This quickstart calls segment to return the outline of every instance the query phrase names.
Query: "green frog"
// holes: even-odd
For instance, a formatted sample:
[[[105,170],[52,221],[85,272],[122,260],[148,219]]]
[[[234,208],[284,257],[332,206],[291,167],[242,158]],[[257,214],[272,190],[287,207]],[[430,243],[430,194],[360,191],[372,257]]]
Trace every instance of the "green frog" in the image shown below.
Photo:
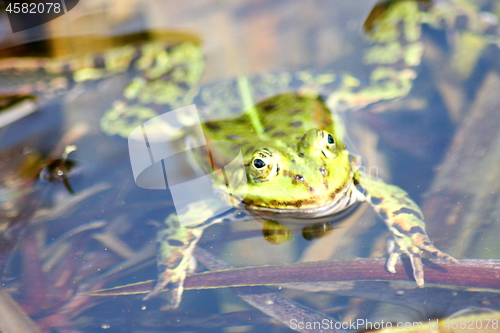
[[[128,57],[141,72],[126,88],[122,98],[107,111],[101,121],[101,129],[107,134],[127,137],[132,130],[167,105],[172,109],[187,105],[193,100],[207,106],[212,112],[227,115],[226,119],[204,121],[202,128],[208,147],[221,142],[229,143],[231,148],[217,148],[190,160],[199,169],[216,168],[215,160],[235,155],[234,145],[241,151],[244,167],[243,172],[214,178],[213,185],[224,200],[246,214],[216,216],[220,201],[212,198],[190,205],[186,211],[169,216],[158,233],[158,260],[159,278],[156,286],[144,299],[149,299],[168,288],[168,308],[179,307],[186,275],[193,267],[192,253],[206,228],[227,219],[259,219],[264,221],[264,234],[272,242],[278,243],[291,237],[281,224],[303,223],[305,237],[313,238],[323,233],[308,225],[326,225],[323,230],[328,231],[328,221],[358,202],[366,202],[375,210],[391,232],[386,268],[393,273],[398,259],[403,253],[410,258],[416,283],[420,287],[424,287],[424,275],[421,258],[423,251],[452,262],[457,260],[433,246],[425,230],[425,223],[421,210],[405,191],[362,172],[359,159],[346,148],[343,128],[335,111],[357,110],[380,101],[402,98],[409,93],[422,57],[421,25],[425,23],[438,27],[447,25],[461,15],[478,14],[469,8],[461,11],[447,1],[437,4],[426,1],[388,1],[376,7],[364,26],[374,42],[366,52],[365,63],[374,67],[367,84],[348,74],[328,73],[314,74],[306,71],[265,75],[250,80],[245,77],[197,90],[194,83],[201,77],[202,58],[199,46],[187,43],[172,47],[141,48],[141,53]],[[66,77],[68,82],[100,79],[110,74],[103,69],[82,68],[79,75]],[[484,35],[488,24],[475,25],[473,30],[479,35]],[[179,226],[180,219],[194,222],[186,226]],[[496,42],[495,35],[490,33],[490,39]],[[233,179],[228,187],[228,177]]]
[[[333,219],[336,214],[361,201],[369,203],[386,224],[392,235],[389,244],[388,272],[395,272],[395,264],[402,253],[410,257],[417,286],[424,287],[424,276],[421,254],[425,251],[454,263],[454,258],[434,247],[426,232],[422,212],[416,203],[400,188],[369,176],[360,170],[358,158],[352,155],[346,147],[333,119],[331,111],[319,95],[293,92],[280,94],[261,101],[242,116],[233,119],[205,122],[202,126],[209,147],[212,142],[233,142],[241,149],[246,173],[228,186],[223,178],[214,180],[214,184],[221,193],[228,196],[253,216],[265,221],[263,233],[276,244],[290,237],[275,222],[288,223],[316,224]],[[183,281],[191,264],[191,254],[204,229],[214,223],[221,222],[222,218],[210,220],[218,206],[213,203],[197,203],[184,214],[183,219],[200,220],[204,222],[184,227],[176,227],[179,216],[173,215],[167,219],[166,226],[158,233],[160,278],[156,287],[145,299],[149,298],[164,290],[165,285],[170,287],[170,306],[175,307],[179,304]],[[234,157],[234,151],[230,150],[216,153]],[[257,125],[251,121],[252,116],[258,120]]]

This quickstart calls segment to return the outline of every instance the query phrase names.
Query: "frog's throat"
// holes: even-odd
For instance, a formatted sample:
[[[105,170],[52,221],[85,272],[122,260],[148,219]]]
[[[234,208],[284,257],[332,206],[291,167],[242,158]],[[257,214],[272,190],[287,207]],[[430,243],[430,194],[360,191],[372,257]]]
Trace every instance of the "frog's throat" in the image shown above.
[[[254,215],[265,218],[270,218],[279,217],[280,219],[285,218],[301,219],[322,217],[334,215],[349,207],[359,201],[364,201],[364,196],[354,185],[352,181],[351,181],[342,192],[337,195],[332,201],[325,205],[311,208],[297,209],[299,208],[287,209],[280,209],[251,205],[245,205],[246,209],[251,211]]]

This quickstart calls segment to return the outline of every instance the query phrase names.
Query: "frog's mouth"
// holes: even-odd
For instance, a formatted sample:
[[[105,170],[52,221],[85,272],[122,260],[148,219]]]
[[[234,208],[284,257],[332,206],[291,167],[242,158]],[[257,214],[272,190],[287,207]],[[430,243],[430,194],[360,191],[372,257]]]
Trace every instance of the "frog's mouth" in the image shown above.
[[[357,190],[351,182],[342,193],[329,203],[325,205],[312,208],[303,208],[305,209],[296,208],[290,209],[274,208],[252,205],[246,205],[245,208],[258,217],[268,219],[276,219],[281,220],[285,219],[290,220],[297,220],[312,219],[328,217],[328,218],[341,212],[352,206],[357,202],[364,200],[362,193]]]

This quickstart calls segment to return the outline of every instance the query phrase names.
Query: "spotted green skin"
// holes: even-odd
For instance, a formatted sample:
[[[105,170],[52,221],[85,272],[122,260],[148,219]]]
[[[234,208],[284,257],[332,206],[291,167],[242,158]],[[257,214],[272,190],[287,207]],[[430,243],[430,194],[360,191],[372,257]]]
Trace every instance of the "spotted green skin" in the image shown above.
[[[343,131],[333,111],[358,110],[377,102],[405,97],[411,90],[423,52],[421,37],[421,24],[428,24],[436,28],[452,25],[457,17],[465,13],[474,23],[478,22],[475,6],[467,6],[463,9],[454,6],[454,1],[441,1],[429,6],[424,2],[402,1],[383,5],[372,12],[365,26],[374,44],[366,50],[364,63],[374,67],[366,83],[348,74],[299,72],[295,74],[264,75],[260,83],[253,86],[253,90],[226,86],[207,88],[200,92],[196,86],[203,70],[203,57],[199,46],[187,43],[168,48],[154,44],[141,46],[139,57],[133,57],[134,52],[127,47],[104,56],[106,68],[94,69],[78,63],[73,74],[64,72],[66,68],[52,61],[42,65],[54,76],[42,85],[26,85],[11,93],[35,91],[41,95],[48,91],[54,94],[58,90],[64,90],[73,83],[100,79],[126,70],[130,61],[139,73],[125,89],[123,96],[106,112],[101,121],[101,129],[105,134],[127,137],[130,131],[168,105],[172,109],[190,104],[196,96],[202,100],[215,112],[230,114],[229,108],[240,108],[245,114],[225,120],[205,122],[202,126],[208,143],[223,141],[233,143],[241,150],[245,163],[245,173],[240,186],[228,190],[222,179],[215,179],[215,185],[225,197],[241,199],[241,207],[264,219],[270,214],[277,220],[282,216],[299,215],[309,211],[316,212],[349,194],[357,201],[364,201],[371,205],[385,223],[391,233],[387,270],[394,272],[397,259],[404,253],[410,257],[417,286],[425,285],[421,257],[423,250],[450,261],[456,260],[434,247],[426,233],[421,210],[402,189],[367,176],[358,170],[358,164],[343,144]],[[176,308],[180,305],[186,273],[193,269],[192,253],[205,228],[220,220],[178,228],[178,216],[174,214],[167,218],[163,227],[158,233],[158,260],[159,278],[155,288],[145,299],[155,296],[168,287],[168,308]],[[217,201],[209,199],[191,206],[183,215],[196,221],[210,219],[217,207]],[[497,43],[498,27],[472,23],[474,35],[482,36],[488,27],[490,36]],[[267,170],[255,170],[254,161],[262,155],[273,165]],[[289,93],[292,81],[301,81],[293,93]],[[218,155],[234,156],[234,151],[221,150]],[[208,165],[208,156],[200,156],[197,161]],[[319,100],[318,93],[327,96],[326,101]],[[334,144],[327,143],[331,134]],[[261,101],[254,107],[252,100]]]
[[[262,133],[251,132],[252,125],[247,113],[233,120],[208,122],[203,124],[203,131],[210,145],[211,141],[219,142],[224,141],[234,143],[242,151],[247,174],[245,185],[246,196],[242,199],[247,209],[256,210],[260,208],[270,208],[283,210],[296,209],[313,209],[326,205],[337,197],[337,196],[353,178],[349,160],[349,154],[340,138],[335,132],[330,110],[325,105],[317,96],[306,96],[290,93],[276,96],[259,103],[256,107],[263,129]],[[261,179],[254,177],[251,172],[254,155],[261,149],[268,151],[276,161],[279,170],[274,170],[275,176]],[[320,129],[332,134],[336,144],[332,149],[333,158],[327,159],[321,151],[322,143],[326,139],[317,135]],[[242,197],[238,188],[231,194]],[[226,152],[229,157],[232,152]]]

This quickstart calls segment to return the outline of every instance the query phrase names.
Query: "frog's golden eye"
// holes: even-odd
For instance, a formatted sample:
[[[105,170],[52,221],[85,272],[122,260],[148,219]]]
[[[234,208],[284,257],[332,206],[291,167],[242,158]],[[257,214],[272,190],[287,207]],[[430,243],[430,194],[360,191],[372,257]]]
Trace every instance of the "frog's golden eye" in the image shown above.
[[[255,152],[251,161],[250,166],[250,174],[253,179],[258,182],[264,182],[269,180],[273,178],[277,175],[279,170],[277,162],[273,155],[270,151],[266,149],[262,149]]]
[[[328,158],[332,158],[336,156],[336,143],[335,139],[333,135],[325,131],[320,131],[319,130],[318,135],[320,138],[321,146],[321,150],[324,155]]]

